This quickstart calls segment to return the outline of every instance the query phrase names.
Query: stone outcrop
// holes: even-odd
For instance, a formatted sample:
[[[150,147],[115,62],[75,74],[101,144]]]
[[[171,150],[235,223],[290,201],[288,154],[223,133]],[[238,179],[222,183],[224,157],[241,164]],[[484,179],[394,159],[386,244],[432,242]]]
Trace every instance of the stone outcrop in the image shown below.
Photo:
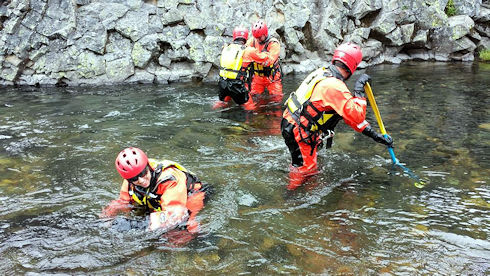
[[[164,83],[195,80],[215,81],[218,75],[219,57],[222,45],[230,41],[233,28],[238,25],[250,27],[255,20],[262,18],[268,22],[270,33],[282,42],[282,67],[285,74],[308,72],[328,62],[336,46],[345,41],[352,41],[362,46],[364,57],[361,67],[383,63],[400,63],[407,60],[473,61],[478,51],[490,48],[490,1],[474,0],[453,0],[457,15],[448,17],[444,10],[449,0],[292,0],[256,1],[234,0],[220,1],[194,0],[5,0],[0,3],[0,85],[73,85],[129,83]]]

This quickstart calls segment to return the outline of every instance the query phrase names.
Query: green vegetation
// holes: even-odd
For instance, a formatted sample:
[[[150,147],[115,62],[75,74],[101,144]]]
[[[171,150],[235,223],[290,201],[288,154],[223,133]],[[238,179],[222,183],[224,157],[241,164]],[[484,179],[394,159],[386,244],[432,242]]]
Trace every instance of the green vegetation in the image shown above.
[[[485,49],[479,52],[479,56],[480,60],[485,61],[490,61],[490,49]]]
[[[454,5],[453,0],[449,0],[446,6],[445,11],[446,15],[449,17],[456,15],[456,9]]]

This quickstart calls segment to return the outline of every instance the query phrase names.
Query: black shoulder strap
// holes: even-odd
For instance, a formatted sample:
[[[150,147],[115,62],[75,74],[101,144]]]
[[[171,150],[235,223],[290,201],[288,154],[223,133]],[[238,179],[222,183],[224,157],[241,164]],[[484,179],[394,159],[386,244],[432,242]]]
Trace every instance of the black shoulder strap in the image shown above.
[[[260,43],[258,44],[264,44],[264,46],[262,50],[261,51],[261,52],[265,52],[268,51],[268,47],[270,42],[270,37],[269,35],[263,43],[258,42]]]
[[[158,179],[162,172],[163,164],[158,164],[156,168],[152,173],[150,182],[150,186],[149,187],[151,192],[155,192],[154,191],[157,187],[157,183]]]

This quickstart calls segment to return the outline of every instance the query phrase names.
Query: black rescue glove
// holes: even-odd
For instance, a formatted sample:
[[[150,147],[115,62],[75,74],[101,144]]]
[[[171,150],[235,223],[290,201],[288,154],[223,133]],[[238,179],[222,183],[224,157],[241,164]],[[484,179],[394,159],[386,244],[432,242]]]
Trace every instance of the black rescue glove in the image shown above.
[[[388,135],[385,136],[376,132],[377,131],[373,130],[371,126],[367,126],[363,131],[362,133],[367,136],[372,138],[376,142],[384,144],[390,147],[393,147],[393,139]]]
[[[366,74],[362,74],[357,80],[355,83],[354,88],[354,96],[356,97],[363,98],[367,97],[365,95],[364,87],[367,82],[371,82],[371,78],[370,76]]]

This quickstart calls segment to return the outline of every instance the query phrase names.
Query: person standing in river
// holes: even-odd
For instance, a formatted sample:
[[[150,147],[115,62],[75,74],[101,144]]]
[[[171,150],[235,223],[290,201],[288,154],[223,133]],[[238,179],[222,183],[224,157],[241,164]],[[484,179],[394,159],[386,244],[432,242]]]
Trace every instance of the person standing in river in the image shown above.
[[[331,147],[334,134],[334,128],[341,119],[356,131],[364,134],[379,143],[392,146],[393,140],[390,136],[385,137],[375,131],[365,119],[366,115],[366,101],[364,87],[371,79],[367,74],[362,74],[355,83],[353,93],[350,92],[345,83],[355,71],[362,59],[362,53],[360,47],[352,43],[343,43],[335,49],[331,64],[327,67],[320,68],[309,74],[297,90],[291,94],[285,104],[286,106],[281,124],[281,132],[292,158],[292,163],[290,169],[290,181],[288,189],[294,189],[301,185],[307,177],[317,173],[317,152],[324,144],[327,149]]]
[[[269,59],[265,53],[261,53],[255,48],[245,46],[249,33],[248,29],[244,27],[236,27],[233,31],[233,41],[224,47],[221,53],[219,79],[218,85],[219,89],[219,101],[215,102],[213,106],[213,109],[228,107],[232,100],[239,105],[246,103],[249,99],[249,91],[251,84],[252,76],[252,72],[251,68],[252,62],[263,62]]]
[[[202,184],[198,177],[178,163],[167,160],[158,161],[151,159],[139,148],[129,147],[119,153],[115,161],[116,169],[123,179],[118,199],[111,202],[103,211],[101,217],[114,217],[117,213],[131,210],[135,206],[143,207],[150,216],[149,230],[163,229],[169,231],[177,227],[183,228],[190,233],[198,233],[199,225],[195,220],[195,216],[204,206],[204,201],[208,192],[207,185]]]
[[[256,107],[258,99],[253,99],[262,93],[267,89],[269,93],[270,101],[280,103],[283,97],[282,86],[282,79],[280,63],[279,59],[281,46],[279,41],[275,38],[269,36],[268,28],[265,21],[259,20],[253,24],[252,30],[253,38],[248,41],[247,45],[255,48],[260,52],[266,54],[267,59],[260,61],[254,61],[253,68],[254,75],[252,80],[250,94],[250,98],[244,106],[247,109],[253,109]]]

